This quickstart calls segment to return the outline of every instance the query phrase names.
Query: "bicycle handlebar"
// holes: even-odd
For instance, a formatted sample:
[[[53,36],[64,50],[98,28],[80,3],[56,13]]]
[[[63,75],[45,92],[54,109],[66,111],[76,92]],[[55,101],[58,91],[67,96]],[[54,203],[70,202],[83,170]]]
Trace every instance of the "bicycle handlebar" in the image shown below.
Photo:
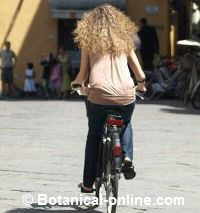
[[[143,95],[144,95],[144,92],[140,91],[136,91],[136,96],[142,100],[144,100],[145,99]]]
[[[72,86],[72,89],[78,89],[82,87],[82,85],[77,83],[73,84],[72,84],[71,88]]]
[[[138,90],[137,91],[137,86],[136,89],[136,96],[142,100],[144,100],[144,96],[142,96],[146,93],[145,92]],[[73,91],[76,91],[81,89],[82,85],[77,83],[73,84],[72,83],[72,87],[71,85]]]

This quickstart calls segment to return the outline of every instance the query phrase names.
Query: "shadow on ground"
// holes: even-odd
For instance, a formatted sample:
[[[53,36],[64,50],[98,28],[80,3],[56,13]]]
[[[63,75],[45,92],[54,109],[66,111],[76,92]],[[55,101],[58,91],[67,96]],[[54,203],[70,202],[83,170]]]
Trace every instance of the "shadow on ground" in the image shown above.
[[[147,100],[147,99],[142,101],[138,99],[136,103],[139,105],[141,104],[144,105],[159,105],[161,106],[160,110],[166,113],[180,114],[187,115],[200,115],[200,110],[197,110],[193,109],[191,105],[189,104],[186,106],[184,105],[182,100],[173,99],[169,99],[151,100]],[[72,97],[65,99],[54,99],[36,98],[0,98],[0,101],[17,102],[39,101],[44,102],[60,101],[71,102],[82,102],[86,99],[85,98],[84,96],[72,96]],[[167,106],[165,107],[163,109],[163,106]]]
[[[197,110],[193,109],[190,103],[186,106],[184,104],[182,100],[172,99],[163,99],[159,100],[151,100],[137,101],[137,104],[152,105],[160,105],[160,111],[164,112],[165,113],[181,114],[186,115],[200,115],[200,110]]]
[[[53,206],[53,207],[49,204],[46,205],[41,207],[37,203],[33,204],[32,203],[32,208],[18,208],[6,211],[5,213],[83,213],[87,212],[92,213],[103,213],[100,211],[95,210],[96,207],[94,206],[89,207],[77,205],[68,205],[63,206],[57,205]],[[59,209],[56,209],[56,207],[59,207]],[[64,209],[61,209],[62,208]]]
[[[189,108],[177,109],[171,108],[173,109],[167,108],[163,108],[159,109],[163,112],[168,113],[178,114],[191,115],[200,115],[200,111]]]
[[[61,210],[50,210],[42,209],[44,210],[40,209],[35,209],[21,208],[17,208],[19,209],[15,209],[4,212],[7,213],[77,213],[75,212],[79,213],[83,213],[87,212],[92,213],[102,213],[102,212],[94,210],[63,210],[65,209]]]
[[[10,98],[1,98],[0,96],[0,101],[13,102],[25,102],[32,101],[30,102],[34,101],[39,102],[37,101],[46,102],[59,101],[74,102],[81,102],[85,100],[85,98],[83,97],[79,97],[76,96],[72,97],[63,99],[55,98],[48,98],[50,99],[44,98],[40,98],[36,97],[30,98],[14,98],[16,97]]]

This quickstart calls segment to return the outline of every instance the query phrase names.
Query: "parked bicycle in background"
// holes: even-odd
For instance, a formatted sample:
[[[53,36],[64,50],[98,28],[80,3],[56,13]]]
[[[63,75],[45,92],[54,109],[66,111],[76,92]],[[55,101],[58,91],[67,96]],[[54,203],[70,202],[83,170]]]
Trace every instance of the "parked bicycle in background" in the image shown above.
[[[200,43],[198,42],[187,40],[177,41],[177,55],[175,58],[163,57],[158,59],[154,70],[148,77],[148,93],[147,95],[148,99],[152,100],[164,98],[177,98],[182,100],[186,106],[189,102],[195,109],[200,109]]]
[[[180,58],[178,65],[177,75],[173,77],[177,77],[184,76],[183,81],[184,79],[184,98],[184,104],[189,104],[187,103],[191,102],[192,106],[197,109],[200,109],[200,43],[198,42],[187,40],[183,40],[176,43],[184,49],[184,53]]]

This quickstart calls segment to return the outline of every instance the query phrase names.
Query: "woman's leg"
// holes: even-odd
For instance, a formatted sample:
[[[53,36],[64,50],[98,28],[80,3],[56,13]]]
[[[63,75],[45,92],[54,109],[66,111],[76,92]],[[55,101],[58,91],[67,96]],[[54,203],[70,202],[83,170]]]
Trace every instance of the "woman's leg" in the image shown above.
[[[126,106],[109,106],[99,105],[93,104],[88,101],[86,101],[87,112],[89,129],[86,143],[85,154],[85,163],[84,168],[83,183],[85,187],[91,188],[94,182],[96,177],[97,167],[98,147],[101,140],[102,139],[103,129],[104,124],[108,110],[112,110],[112,109],[119,112],[122,116],[126,124],[125,128],[122,132],[122,143],[123,149],[125,153],[125,156],[130,157],[132,160],[133,150],[133,140],[132,135],[133,137],[131,123],[130,123],[135,104],[134,103]]]
[[[124,153],[124,156],[130,158],[128,159],[133,160],[133,131],[131,122],[129,122],[125,128],[122,136],[122,145]]]
[[[101,106],[95,104],[91,104],[91,103],[87,101],[87,108],[88,124],[89,128],[88,133],[86,144],[85,153],[85,162],[84,167],[83,182],[84,186],[90,188],[92,187],[96,177],[97,167],[97,162],[98,150],[99,144],[102,138],[103,128],[105,118],[104,111]]]
[[[124,156],[130,158],[128,159],[133,160],[133,131],[131,121],[132,115],[135,107],[135,103],[133,103],[131,104],[126,106],[122,106],[121,108],[122,112],[122,116],[126,124],[123,130],[122,131],[121,138],[121,142],[124,153]]]

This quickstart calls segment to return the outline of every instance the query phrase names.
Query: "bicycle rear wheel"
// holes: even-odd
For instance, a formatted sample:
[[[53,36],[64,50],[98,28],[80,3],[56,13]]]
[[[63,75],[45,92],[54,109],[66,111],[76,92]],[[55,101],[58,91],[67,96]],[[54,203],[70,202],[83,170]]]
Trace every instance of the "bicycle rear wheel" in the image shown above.
[[[107,159],[106,170],[106,179],[105,188],[106,192],[107,208],[107,213],[116,213],[117,205],[118,193],[119,181],[120,177],[120,173],[119,169],[121,160],[119,158],[121,157],[113,157],[112,152],[113,144],[115,144],[116,141],[114,140],[119,140],[119,134],[116,132],[112,134],[111,138],[112,144],[110,143],[109,151],[108,152],[109,154]]]
[[[118,194],[119,175],[120,174],[116,174],[118,173],[112,175],[111,173],[110,173],[105,184],[106,184],[105,187],[106,193],[107,209],[107,213],[116,213],[117,204]],[[108,165],[108,168],[110,165],[112,164]]]

